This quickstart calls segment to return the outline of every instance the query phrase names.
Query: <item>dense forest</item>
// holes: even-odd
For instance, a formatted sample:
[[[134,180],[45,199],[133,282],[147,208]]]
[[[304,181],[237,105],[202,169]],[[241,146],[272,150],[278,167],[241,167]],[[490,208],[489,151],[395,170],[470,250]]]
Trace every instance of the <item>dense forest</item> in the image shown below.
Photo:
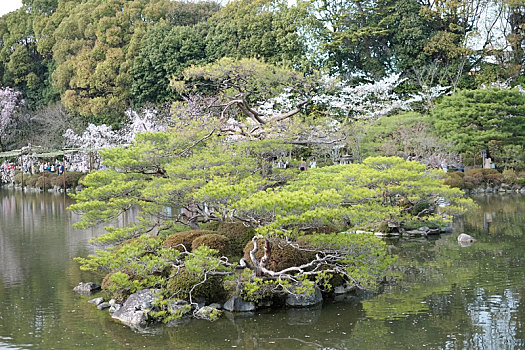
[[[254,116],[249,110],[268,106],[268,99],[286,96],[289,104],[273,100],[274,109],[293,111],[311,129],[325,123],[326,116],[346,126],[337,142],[356,158],[377,153],[408,156],[416,150],[432,148],[432,153],[459,152],[478,153],[481,148],[492,148],[491,154],[501,162],[512,162],[523,149],[523,93],[509,88],[524,82],[525,8],[520,0],[433,1],[414,0],[342,1],[325,0],[288,2],[279,0],[231,1],[224,6],[212,1],[193,2],[160,0],[110,0],[24,0],[21,9],[0,17],[0,78],[3,104],[0,128],[0,145],[4,151],[31,143],[58,149],[65,144],[64,133],[69,128],[80,134],[89,123],[121,129],[128,123],[132,112],[154,111],[158,118],[170,124],[180,122],[181,108],[201,109],[214,98],[219,104],[211,104],[205,113],[220,114],[226,105],[230,115]],[[500,104],[489,118],[470,116],[484,112],[469,105],[483,100],[489,108]],[[243,74],[254,82],[256,90],[246,91],[236,83],[224,85]],[[427,144],[415,146],[415,134],[427,133]],[[487,89],[481,92],[467,92],[494,85],[507,88],[506,92]],[[476,137],[465,142],[457,130],[467,130]],[[242,93],[248,109],[233,101]],[[378,121],[382,115],[395,116],[396,120]],[[466,113],[450,115],[459,108],[466,108]],[[192,90],[181,89],[181,82],[191,85]],[[413,110],[410,114],[395,115],[401,110]],[[515,116],[508,125],[507,111]],[[301,138],[300,142],[311,144],[313,140]]]

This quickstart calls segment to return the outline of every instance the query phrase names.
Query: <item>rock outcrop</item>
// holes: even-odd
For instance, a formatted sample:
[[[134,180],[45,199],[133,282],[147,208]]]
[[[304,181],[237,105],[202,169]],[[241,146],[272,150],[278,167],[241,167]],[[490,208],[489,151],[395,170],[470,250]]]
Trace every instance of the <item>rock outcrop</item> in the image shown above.
[[[155,296],[151,289],[144,289],[129,296],[122,306],[112,314],[112,317],[127,325],[132,327],[143,328],[147,326],[150,321],[148,311],[154,308]]]

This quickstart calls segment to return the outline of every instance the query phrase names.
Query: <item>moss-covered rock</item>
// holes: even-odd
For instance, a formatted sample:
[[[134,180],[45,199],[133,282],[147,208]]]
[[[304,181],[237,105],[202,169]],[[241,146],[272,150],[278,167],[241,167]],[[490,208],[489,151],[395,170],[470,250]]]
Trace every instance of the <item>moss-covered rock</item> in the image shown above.
[[[189,301],[189,296],[191,291],[193,299],[194,298],[203,298],[208,301],[222,301],[226,296],[226,292],[223,285],[223,278],[218,276],[209,277],[203,284],[198,284],[203,281],[203,278],[192,273],[183,268],[178,271],[174,268],[167,284],[167,293],[173,298],[175,298]]]
[[[223,235],[229,239],[230,244],[231,254],[239,257],[243,255],[243,250],[246,245],[253,237],[255,233],[253,229],[249,227],[247,227],[241,223],[221,223],[217,228],[217,233]]]
[[[189,251],[191,251],[193,241],[198,237],[208,234],[213,234],[217,233],[213,231],[201,230],[194,230],[190,231],[185,231],[176,233],[171,235],[167,237],[163,244],[163,247],[168,248],[172,248],[180,250],[185,250],[180,246],[181,244]]]
[[[194,239],[191,246],[192,250],[196,249],[200,246],[204,245],[210,248],[218,250],[219,255],[231,256],[231,250],[230,243],[228,238],[222,235],[218,234],[204,234]]]

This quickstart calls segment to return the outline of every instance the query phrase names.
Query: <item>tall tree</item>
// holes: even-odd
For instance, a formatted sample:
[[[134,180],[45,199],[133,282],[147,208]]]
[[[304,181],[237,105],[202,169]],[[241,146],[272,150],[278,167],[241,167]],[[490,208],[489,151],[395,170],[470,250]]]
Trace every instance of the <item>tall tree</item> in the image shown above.
[[[468,151],[477,152],[483,149],[487,149],[489,141],[495,141],[525,147],[525,94],[516,88],[512,89],[494,89],[462,90],[450,96],[445,97],[439,102],[431,113],[436,133],[451,143],[456,150],[463,153]]]
[[[222,10],[210,18],[208,22],[209,30],[206,38],[207,46],[206,52],[210,61],[214,61],[223,57],[242,58],[257,58],[272,63],[286,61],[298,65],[304,62],[304,55],[307,49],[307,43],[301,32],[307,24],[307,3],[299,0],[295,6],[289,6],[286,0],[237,0],[228,3]]]

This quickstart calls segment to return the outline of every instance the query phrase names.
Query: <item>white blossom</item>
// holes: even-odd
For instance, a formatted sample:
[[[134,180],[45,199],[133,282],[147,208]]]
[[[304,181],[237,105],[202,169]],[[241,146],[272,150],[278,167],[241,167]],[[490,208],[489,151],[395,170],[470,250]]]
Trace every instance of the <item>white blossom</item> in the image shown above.
[[[14,120],[13,118],[17,110],[24,102],[21,93],[9,87],[0,88],[0,147],[5,137],[6,137],[10,127]]]

